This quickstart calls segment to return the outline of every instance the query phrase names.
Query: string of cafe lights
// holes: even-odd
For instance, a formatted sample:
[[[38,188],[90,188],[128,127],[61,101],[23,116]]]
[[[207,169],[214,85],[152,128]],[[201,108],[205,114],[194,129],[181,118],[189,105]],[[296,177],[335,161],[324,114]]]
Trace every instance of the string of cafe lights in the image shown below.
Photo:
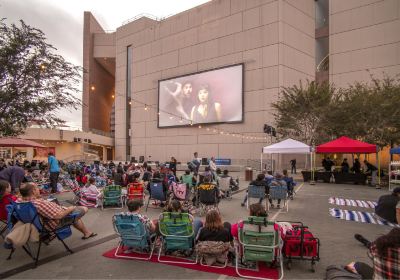
[[[131,107],[134,103],[141,105],[145,111],[149,111],[150,109],[154,109],[157,113],[159,116],[161,112],[170,115],[169,117],[171,120],[175,119],[179,121],[179,123],[183,123],[185,122],[189,125],[187,126],[196,127],[196,125],[198,129],[203,129],[209,132],[212,132],[216,134],[238,138],[250,140],[268,140],[268,137],[264,136],[260,137],[261,136],[255,136],[247,134],[229,131],[225,129],[215,128],[217,127],[211,127],[207,126],[205,127],[201,124],[197,124],[192,122],[194,121],[187,119],[183,117],[163,110],[159,110],[158,113],[156,107],[135,99],[130,98],[132,99],[128,102]]]

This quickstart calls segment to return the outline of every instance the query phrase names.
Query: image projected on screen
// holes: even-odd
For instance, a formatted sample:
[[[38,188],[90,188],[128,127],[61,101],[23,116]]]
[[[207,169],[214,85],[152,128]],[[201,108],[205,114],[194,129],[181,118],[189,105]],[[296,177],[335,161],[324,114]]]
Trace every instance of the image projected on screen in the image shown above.
[[[218,69],[191,74],[159,81],[159,88],[158,127],[185,126],[192,124],[221,123],[238,122],[243,121],[243,64],[239,64]]]

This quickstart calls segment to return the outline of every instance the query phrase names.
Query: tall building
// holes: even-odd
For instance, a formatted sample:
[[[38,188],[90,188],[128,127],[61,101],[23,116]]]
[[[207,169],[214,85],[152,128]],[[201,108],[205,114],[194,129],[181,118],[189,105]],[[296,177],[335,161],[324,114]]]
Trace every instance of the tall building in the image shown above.
[[[181,162],[189,161],[196,150],[201,157],[229,158],[240,164],[246,164],[260,157],[261,148],[272,141],[263,131],[264,125],[274,125],[272,102],[277,100],[281,88],[294,85],[307,80],[330,81],[339,86],[345,86],[352,81],[369,80],[369,73],[379,74],[383,71],[392,74],[399,72],[400,55],[400,1],[394,0],[242,0],[214,0],[165,19],[158,19],[146,16],[138,16],[111,32],[104,30],[89,11],[84,14],[84,45],[83,118],[83,128],[114,132],[116,160],[128,160],[132,157],[164,161],[174,156]],[[220,68],[237,64],[243,64],[243,118],[242,122],[179,126],[160,128],[158,122],[162,115],[159,109],[159,81]]]

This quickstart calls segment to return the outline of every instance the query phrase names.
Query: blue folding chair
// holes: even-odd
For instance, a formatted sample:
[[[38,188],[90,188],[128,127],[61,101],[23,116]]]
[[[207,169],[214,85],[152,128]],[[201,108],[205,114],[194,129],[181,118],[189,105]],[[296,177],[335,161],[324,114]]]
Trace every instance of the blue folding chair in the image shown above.
[[[250,201],[251,198],[255,198],[259,201],[265,198],[265,186],[263,186],[249,185],[248,188],[247,196],[248,196],[246,204],[247,209],[249,209]]]
[[[152,241],[153,237],[148,230],[144,224],[139,219],[138,215],[134,214],[126,214],[122,213],[113,216],[113,223],[114,229],[121,239],[117,248],[114,254],[116,258],[117,257],[131,259],[147,260],[151,259],[154,249],[154,244]],[[131,249],[138,250],[142,253],[148,252],[150,256],[144,257],[140,257],[121,255],[120,253],[120,249],[126,247]]]
[[[269,198],[272,200],[279,200],[277,199],[283,200],[284,206],[285,208],[286,206],[286,212],[288,212],[289,206],[288,194],[288,190],[286,185],[271,185],[269,191]],[[267,210],[269,210],[270,203],[267,202]]]
[[[33,224],[39,232],[39,240],[38,249],[35,255],[32,249],[30,248],[29,243],[23,246],[24,251],[35,261],[35,268],[38,262],[42,243],[48,244],[49,243],[56,238],[61,241],[64,246],[66,250],[72,254],[74,252],[65,244],[64,240],[73,234],[70,226],[74,224],[76,219],[76,215],[68,215],[72,219],[67,223],[52,229],[50,223],[52,220],[44,218],[39,216],[37,210],[32,202],[23,202],[19,203],[13,202],[7,206],[8,214],[8,227],[11,232],[15,224],[19,221],[25,224]],[[9,257],[6,259],[11,259],[13,252],[14,254],[15,248],[11,246],[11,251]]]
[[[150,182],[149,186],[150,188],[150,194],[147,202],[146,209],[146,213],[149,206],[150,200],[159,201],[164,201],[164,203],[167,199],[165,194],[164,191],[162,182]]]

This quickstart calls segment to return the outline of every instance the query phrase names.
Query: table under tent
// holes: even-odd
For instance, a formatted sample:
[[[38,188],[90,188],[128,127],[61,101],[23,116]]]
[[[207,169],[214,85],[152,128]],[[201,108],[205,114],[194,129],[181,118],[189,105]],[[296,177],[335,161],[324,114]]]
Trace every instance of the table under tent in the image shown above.
[[[352,154],[354,158],[354,154],[370,154],[375,153],[377,158],[378,166],[378,184],[380,184],[380,166],[379,151],[378,146],[343,136],[337,139],[320,145],[316,147],[316,153],[329,154],[335,153],[348,154]],[[359,182],[362,180],[366,181],[366,175],[361,173],[350,173],[334,172],[333,174],[335,178],[335,183],[355,182]]]

